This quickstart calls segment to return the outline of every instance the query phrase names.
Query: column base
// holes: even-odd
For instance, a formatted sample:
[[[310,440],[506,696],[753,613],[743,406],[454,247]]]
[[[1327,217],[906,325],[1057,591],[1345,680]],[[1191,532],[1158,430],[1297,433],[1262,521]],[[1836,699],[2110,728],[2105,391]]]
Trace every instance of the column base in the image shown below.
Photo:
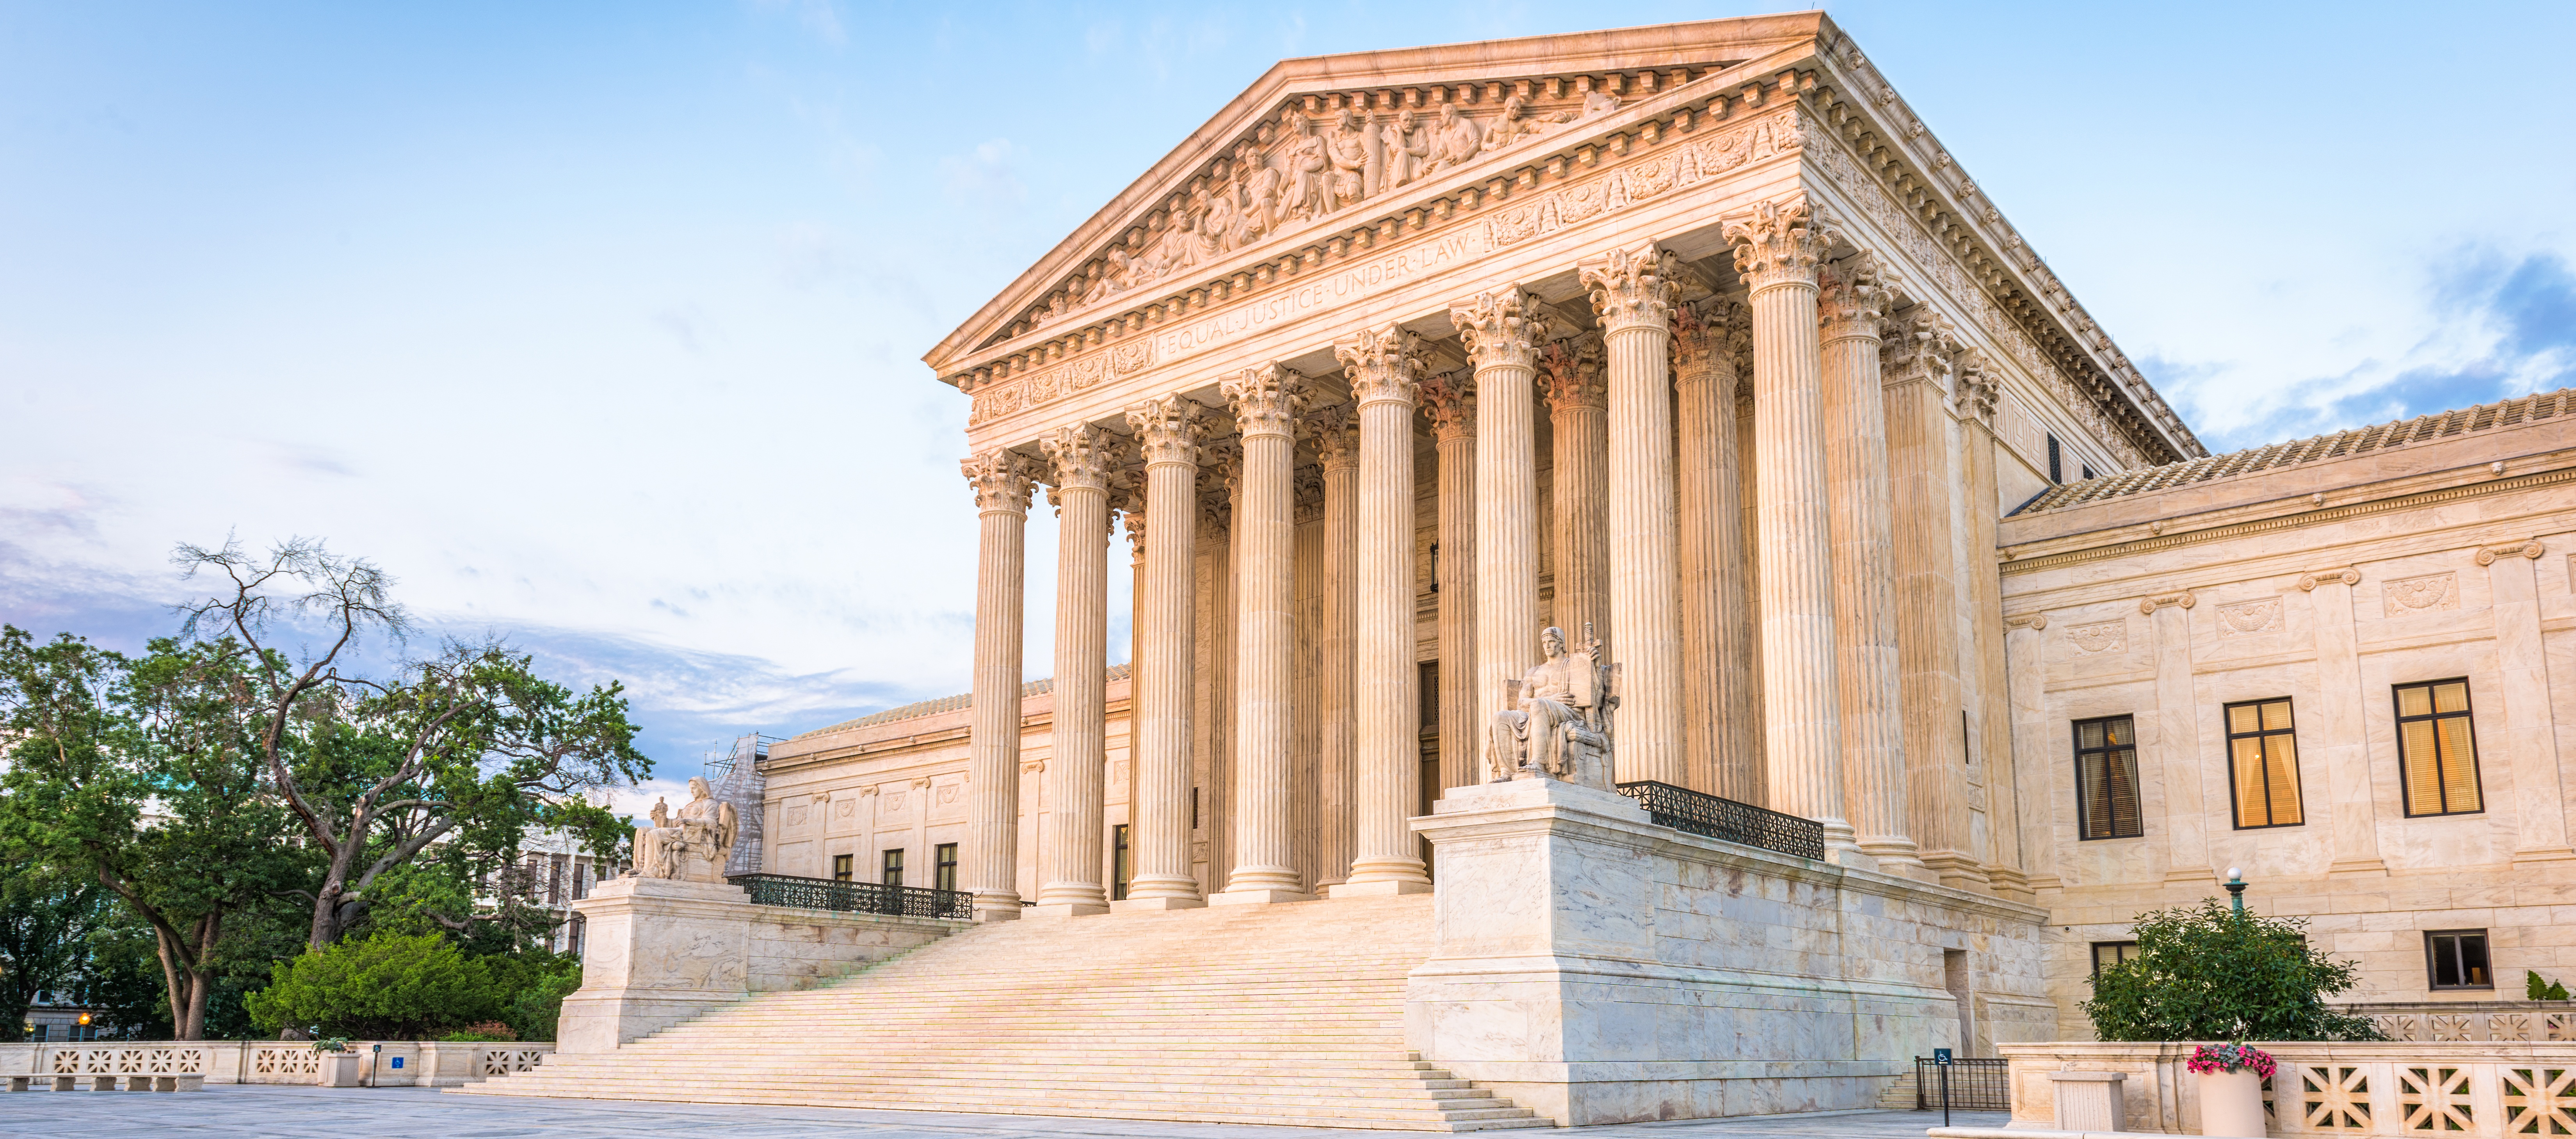
[[[1210,895],[1205,902],[1210,906],[1253,905],[1315,901],[1315,895],[1291,890],[1273,889],[1241,889],[1223,891]]]
[[[1938,883],[1938,875],[1924,863],[1917,845],[1911,841],[1883,842],[1862,841],[1858,846],[1861,853],[1873,859],[1876,864],[1874,868],[1883,873],[1929,883]]]
[[[1380,880],[1376,881],[1338,883],[1329,887],[1328,896],[1333,899],[1380,897],[1431,893],[1434,887],[1429,881],[1398,880]]]
[[[1052,918],[1100,915],[1110,912],[1110,904],[1105,902],[1078,902],[1074,903],[1042,903],[1036,906],[1025,908],[1025,916],[1033,918]]]
[[[1024,908],[1016,894],[990,894],[976,896],[973,902],[976,922],[993,922],[1015,920],[1022,916]]]
[[[1202,908],[1207,904],[1203,899],[1183,897],[1153,897],[1149,898],[1135,898],[1113,901],[1108,904],[1110,913],[1161,911]]]

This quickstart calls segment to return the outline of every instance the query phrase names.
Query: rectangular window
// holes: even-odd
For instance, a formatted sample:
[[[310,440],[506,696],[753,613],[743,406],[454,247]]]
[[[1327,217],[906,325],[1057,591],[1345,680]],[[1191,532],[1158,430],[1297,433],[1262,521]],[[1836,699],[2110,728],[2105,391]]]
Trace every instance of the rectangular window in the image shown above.
[[[1113,855],[1112,900],[1126,900],[1132,875],[1132,860],[1130,844],[1130,826],[1122,824],[1113,828],[1114,851]]]
[[[2062,452],[2061,445],[2057,437],[2051,433],[2046,435],[2046,449],[2049,481],[2053,484],[2063,483],[2062,472]]]
[[[2133,720],[2129,715],[2075,722],[2075,729],[2080,838],[2085,840],[2139,837],[2143,834]]]
[[[2301,825],[2303,818],[2291,700],[2281,699],[2227,705],[2224,709],[2231,768],[2231,790],[2237,830]]]
[[[2432,931],[2426,934],[2430,988],[2437,990],[2454,989],[2490,989],[2494,988],[2489,964],[2487,930],[2464,930]]]
[[[959,845],[955,843],[938,844],[934,849],[934,888],[945,891],[955,891],[957,887]]]
[[[2092,942],[2092,972],[2096,977],[2105,969],[2134,959],[2137,955],[2139,942],[2134,941]]]
[[[882,852],[881,873],[880,884],[892,887],[904,886],[904,861],[905,851],[901,849],[889,849]]]
[[[47,1043],[51,1024],[39,1024],[34,1026],[34,1030],[30,1039],[36,1043]]]
[[[832,880],[846,882],[852,880],[854,871],[854,855],[843,854],[833,856],[832,865]]]
[[[2464,678],[2394,686],[2407,817],[2480,812],[2483,806],[2471,718],[2468,684]]]

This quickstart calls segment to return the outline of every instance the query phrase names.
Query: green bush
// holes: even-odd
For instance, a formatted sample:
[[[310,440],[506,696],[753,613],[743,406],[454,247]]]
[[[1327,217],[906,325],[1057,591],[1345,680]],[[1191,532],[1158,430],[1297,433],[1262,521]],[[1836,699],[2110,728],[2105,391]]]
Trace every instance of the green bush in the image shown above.
[[[325,1034],[368,1039],[425,1039],[456,1027],[491,1018],[495,1010],[491,968],[484,962],[469,958],[435,934],[411,936],[383,932],[360,940],[345,940],[317,953],[311,951],[273,966],[271,986],[249,996],[250,1015],[262,1029],[272,1032],[287,1026],[318,1025]]]
[[[503,1007],[502,1016],[520,1041],[555,1041],[562,1000],[581,985],[581,969],[578,959],[567,956],[558,966],[536,976],[531,983],[520,989]]]
[[[2570,999],[2569,992],[2565,986],[2559,982],[2546,980],[2535,972],[2527,970],[2527,980],[2526,984],[2527,1000],[2557,1000],[2561,1001]]]
[[[2358,966],[2328,957],[2307,944],[2304,919],[2282,919],[2235,912],[2213,898],[2196,906],[2141,914],[2134,927],[2139,950],[2131,960],[2101,969],[2093,981],[2094,997],[2083,1005],[2103,1041],[2343,1041],[2384,1039],[2368,1018],[2333,1011],[2324,998],[2353,988]]]

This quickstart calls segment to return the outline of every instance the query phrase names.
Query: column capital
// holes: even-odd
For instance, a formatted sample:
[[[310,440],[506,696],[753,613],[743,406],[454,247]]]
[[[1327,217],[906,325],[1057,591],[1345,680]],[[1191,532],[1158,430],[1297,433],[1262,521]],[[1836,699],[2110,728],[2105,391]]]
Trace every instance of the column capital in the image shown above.
[[[1082,423],[1059,428],[1040,438],[1040,447],[1051,469],[1052,485],[1058,490],[1085,489],[1108,491],[1123,459],[1124,439],[1092,424]]]
[[[2188,610],[2196,605],[2196,597],[2189,589],[2172,593],[2155,595],[2140,599],[2139,607],[2142,614],[2151,615],[2161,608],[2177,608]]]
[[[1927,304],[1917,304],[1901,317],[1890,317],[1884,322],[1881,361],[1882,386],[1892,388],[1912,383],[1931,383],[1948,399],[1955,400],[1953,365],[1963,346],[1955,327],[1948,317]],[[1955,401],[1950,409],[1954,416],[1964,414]]]
[[[1310,415],[1305,421],[1320,463],[1328,471],[1355,467],[1359,461],[1357,424],[1354,404],[1337,404]]]
[[[1822,267],[1819,271],[1819,327],[1824,341],[1852,338],[1881,339],[1887,311],[1892,307],[1891,287],[1872,254],[1866,251]]]
[[[1325,488],[1322,468],[1318,465],[1310,464],[1296,467],[1293,473],[1293,520],[1299,524],[1321,520],[1325,506]]]
[[[2474,561],[2481,567],[2490,566],[2500,558],[2520,557],[2537,561],[2545,552],[2541,542],[2536,539],[2516,543],[2484,547],[2477,550]]]
[[[1815,286],[1817,266],[1830,242],[1830,222],[1802,195],[1780,201],[1759,201],[1744,218],[1724,224],[1723,237],[1735,248],[1735,265],[1749,287],[1756,292],[1783,285]]]
[[[1007,448],[992,448],[961,460],[961,470],[974,494],[979,510],[984,513],[1004,512],[1025,515],[1029,508],[1034,477],[1038,472],[1035,462]]]
[[[1129,405],[1125,414],[1147,465],[1195,464],[1200,436],[1198,424],[1200,409],[1196,403],[1178,395],[1169,395]]]
[[[2003,622],[2007,631],[2024,630],[2035,632],[2045,629],[2049,622],[2047,616],[2043,611],[2018,615],[2007,615]]]
[[[1604,345],[1600,332],[1584,331],[1575,336],[1548,344],[1538,358],[1538,376],[1541,390],[1552,414],[1562,414],[1577,408],[1607,409],[1607,389],[1604,371]]]
[[[1738,338],[1749,338],[1749,321],[1742,301],[1713,297],[1696,303],[1676,302],[1671,308],[1672,350],[1677,382],[1685,383],[1709,380],[1718,372],[1720,363],[1732,374],[1739,349]]]
[[[1551,325],[1545,302],[1514,284],[1453,303],[1451,319],[1475,369],[1502,366],[1535,367],[1537,350],[1547,340]]]
[[[2344,567],[2303,573],[2294,584],[2303,592],[2313,592],[2318,586],[2328,584],[2341,584],[2348,587],[2360,584],[2361,575],[2356,568]]]
[[[1383,401],[1414,403],[1415,389],[1425,365],[1420,336],[1391,323],[1362,333],[1333,347],[1337,359],[1345,369],[1356,401],[1363,405]]]
[[[1419,387],[1419,399],[1431,424],[1435,441],[1443,442],[1472,436],[1475,429],[1475,397],[1471,370],[1459,369],[1424,381]]]
[[[1614,248],[1603,259],[1578,265],[1580,284],[1589,291],[1591,302],[1606,334],[1636,327],[1662,328],[1668,325],[1671,308],[1677,299],[1679,279],[1683,271],[1678,256],[1654,243],[1635,251]]]
[[[1244,370],[1222,381],[1219,387],[1233,412],[1238,430],[1245,437],[1263,435],[1287,436],[1292,434],[1295,414],[1305,405],[1307,394],[1304,376],[1295,370],[1274,362]]]

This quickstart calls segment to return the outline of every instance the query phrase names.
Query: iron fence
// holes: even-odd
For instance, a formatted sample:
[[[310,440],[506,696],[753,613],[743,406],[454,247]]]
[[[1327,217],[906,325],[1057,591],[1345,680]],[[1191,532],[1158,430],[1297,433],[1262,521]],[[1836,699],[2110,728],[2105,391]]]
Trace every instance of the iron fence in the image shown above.
[[[966,892],[767,874],[729,876],[728,881],[745,889],[753,904],[848,912],[966,920],[973,920],[973,894]]]
[[[2011,1111],[2009,1071],[2009,1061],[1997,1058],[1955,1058],[1950,1062],[1946,1088],[1948,1103],[1943,1102],[1945,1087],[1939,1064],[1933,1058],[1917,1057],[1915,1074],[1916,1110]]]
[[[1825,854],[1821,823],[1657,781],[1638,781],[1618,784],[1617,790],[1639,800],[1655,824],[1689,833],[1821,861]]]

